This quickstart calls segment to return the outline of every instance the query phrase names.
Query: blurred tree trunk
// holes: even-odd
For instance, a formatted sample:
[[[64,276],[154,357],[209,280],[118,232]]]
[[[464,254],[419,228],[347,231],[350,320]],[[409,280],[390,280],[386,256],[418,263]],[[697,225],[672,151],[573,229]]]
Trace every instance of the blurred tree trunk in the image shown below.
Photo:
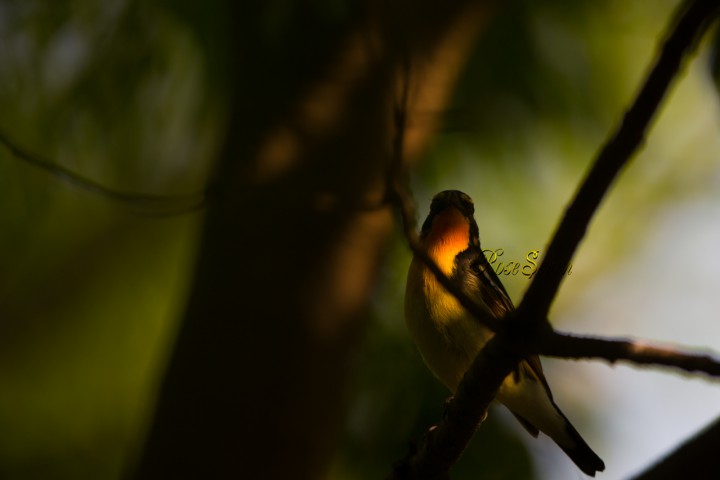
[[[485,13],[481,2],[358,2],[340,6],[338,2],[317,2],[300,7],[279,1],[242,3],[228,16],[230,82],[233,99],[224,150],[220,154],[188,304],[159,394],[156,412],[136,473],[137,479],[182,478],[320,478],[328,467],[344,423],[344,392],[349,360],[363,320],[385,240],[392,227],[392,211],[383,201],[391,153],[393,112],[402,66],[411,62],[410,112],[439,113]],[[410,127],[406,142],[407,159],[416,158],[433,127],[432,121]],[[212,50],[213,41],[206,42],[215,58],[224,58],[223,48]]]

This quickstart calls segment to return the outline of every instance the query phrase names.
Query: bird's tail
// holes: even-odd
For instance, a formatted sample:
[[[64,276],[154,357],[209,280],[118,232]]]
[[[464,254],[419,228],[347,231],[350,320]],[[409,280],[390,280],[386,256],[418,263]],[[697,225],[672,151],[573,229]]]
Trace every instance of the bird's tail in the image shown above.
[[[520,363],[520,375],[511,374],[506,379],[498,392],[497,399],[507,407],[519,419],[521,423],[534,437],[541,431],[549,436],[570,458],[586,475],[595,476],[597,471],[603,471],[605,467],[604,463],[599,457],[588,445],[554,402],[550,389],[542,374],[542,370],[538,358],[534,357],[535,367],[531,361]]]
[[[603,461],[589,446],[558,407],[555,405],[556,410],[565,420],[565,427],[567,436],[573,441],[571,446],[565,441],[557,441],[560,439],[554,439],[559,446],[578,467],[587,475],[594,477],[596,472],[605,470],[605,466]]]

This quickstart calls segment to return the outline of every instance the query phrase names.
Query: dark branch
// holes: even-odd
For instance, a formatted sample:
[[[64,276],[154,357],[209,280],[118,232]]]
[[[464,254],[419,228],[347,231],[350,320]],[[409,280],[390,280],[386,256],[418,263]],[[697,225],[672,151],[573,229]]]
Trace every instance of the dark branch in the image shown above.
[[[509,321],[510,329],[494,329],[497,333],[480,352],[460,384],[443,422],[430,431],[419,447],[394,467],[393,479],[444,479],[465,448],[477,428],[503,380],[531,350],[521,350],[536,341],[535,347],[541,353],[563,353],[572,358],[598,357],[613,361],[621,359],[648,364],[671,365],[690,371],[714,372],[716,362],[712,359],[680,354],[656,347],[645,347],[636,342],[576,338],[553,333],[546,320],[550,306],[558,290],[562,276],[559,272],[566,270],[575,251],[584,235],[590,220],[612,182],[644,139],[648,126],[668,88],[679,71],[683,58],[691,49],[720,6],[717,0],[690,0],[669,34],[658,59],[636,99],[618,128],[601,150],[584,182],[561,222],[548,249],[548,253],[517,311]],[[398,207],[403,218],[405,234],[412,250],[433,272],[441,283],[454,295],[468,311],[481,320],[471,300],[466,298],[442,273],[421,249],[415,233],[415,209],[407,188],[403,189],[400,175],[396,175],[390,185],[389,197]],[[401,172],[405,115],[396,115],[397,140],[394,146],[395,172]],[[599,349],[589,355],[591,347]],[[542,345],[545,339],[550,345]]]
[[[522,322],[538,322],[546,319],[552,302],[556,295],[563,277],[562,272],[567,270],[569,263],[585,233],[589,223],[604,196],[621,169],[628,161],[644,140],[648,127],[669,87],[679,71],[683,59],[718,12],[720,4],[717,0],[692,0],[685,5],[672,33],[668,35],[657,60],[638,95],[615,132],[609,138],[599,153],[590,171],[565,214],[547,250],[546,256],[540,266],[536,277],[531,283],[518,308],[518,320]]]
[[[533,350],[542,355],[572,359],[597,359],[606,360],[612,363],[619,361],[625,361],[640,365],[652,365],[669,367],[688,372],[699,372],[715,377],[720,377],[720,361],[709,354],[695,354],[684,352],[674,348],[652,345],[640,340],[578,336],[550,331],[540,334],[532,340],[534,346]]]
[[[720,418],[679,447],[656,464],[632,479],[633,480],[674,480],[682,478],[717,478],[720,471],[720,457],[718,453],[718,445],[720,445]]]
[[[475,359],[472,365],[466,373],[446,411],[443,421],[428,431],[417,450],[394,465],[392,479],[414,479],[435,480],[446,479],[449,468],[456,463],[485,416],[488,408],[505,377],[515,368],[522,357],[518,352],[512,353],[512,343],[507,341],[507,335],[500,333],[491,338]]]

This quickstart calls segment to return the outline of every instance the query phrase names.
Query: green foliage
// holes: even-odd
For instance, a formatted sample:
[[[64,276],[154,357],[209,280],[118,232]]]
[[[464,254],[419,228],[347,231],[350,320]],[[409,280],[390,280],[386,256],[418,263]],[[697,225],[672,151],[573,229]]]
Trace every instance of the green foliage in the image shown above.
[[[0,423],[4,433],[0,442],[0,477],[12,479],[117,479],[139,444],[177,317],[182,309],[198,216],[153,217],[154,210],[141,202],[131,206],[85,190],[61,176],[28,165],[0,146],[0,329]],[[159,9],[133,2],[25,2],[0,4],[0,104],[0,130],[39,158],[47,159],[106,186],[131,193],[175,194],[202,191],[219,120],[213,101],[206,103],[201,57],[187,31]]]

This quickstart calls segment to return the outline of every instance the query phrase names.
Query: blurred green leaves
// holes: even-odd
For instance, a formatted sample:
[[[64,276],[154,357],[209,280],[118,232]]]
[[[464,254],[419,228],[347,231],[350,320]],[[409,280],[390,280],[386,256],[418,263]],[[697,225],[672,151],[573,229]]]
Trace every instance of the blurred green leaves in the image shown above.
[[[128,454],[138,442],[167,347],[173,332],[173,320],[182,301],[189,265],[193,222],[173,220],[162,222],[133,219],[125,219],[85,239],[50,269],[39,264],[32,270],[36,276],[23,278],[2,304],[3,334],[0,344],[0,421],[5,432],[0,443],[0,475],[5,478],[116,478],[128,460]]]
[[[0,147],[0,412],[0,477],[14,479],[68,478],[77,479],[118,478],[138,445],[186,291],[198,218],[197,214],[164,217],[91,193],[16,158],[4,147]],[[31,152],[111,188],[131,193],[176,194],[203,191],[218,122],[221,97],[207,98],[201,55],[186,27],[158,8],[141,2],[11,2],[0,3],[0,128],[12,139]]]

